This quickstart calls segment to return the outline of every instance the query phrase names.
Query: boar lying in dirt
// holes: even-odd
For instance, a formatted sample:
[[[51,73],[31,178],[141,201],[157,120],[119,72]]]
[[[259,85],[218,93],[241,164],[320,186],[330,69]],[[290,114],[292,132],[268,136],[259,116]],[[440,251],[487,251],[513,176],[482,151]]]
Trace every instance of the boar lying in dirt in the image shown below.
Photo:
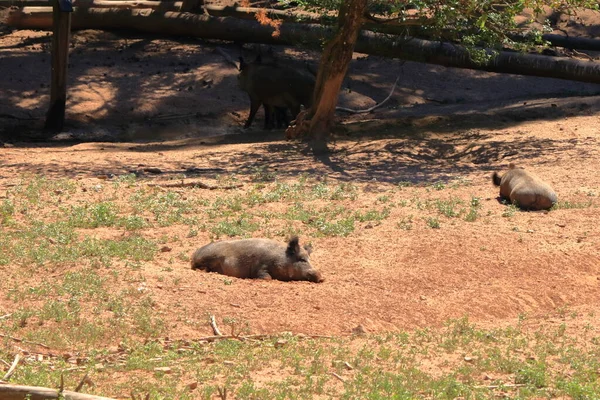
[[[314,282],[323,282],[322,274],[313,268],[309,259],[311,248],[307,246],[300,247],[298,237],[292,237],[286,245],[271,239],[253,239],[229,240],[211,243],[200,248],[193,253],[191,260],[191,269],[199,269],[240,278],[276,279],[284,281],[303,280]]]
[[[511,163],[507,172],[501,176],[494,172],[492,178],[494,185],[500,186],[500,196],[505,199],[525,210],[543,210],[550,209],[557,201],[557,195],[549,185],[532,173]]]
[[[253,62],[247,63],[240,56],[240,73],[238,77],[238,86],[249,94],[251,102],[250,114],[244,126],[246,128],[250,127],[257,111],[263,103],[265,110],[265,129],[271,128],[274,122],[274,114],[278,119],[285,115],[285,124],[290,123],[287,119],[287,108],[291,111],[293,120],[299,114],[301,105],[310,108],[315,84],[315,77],[310,74],[285,65],[263,64],[260,56]]]

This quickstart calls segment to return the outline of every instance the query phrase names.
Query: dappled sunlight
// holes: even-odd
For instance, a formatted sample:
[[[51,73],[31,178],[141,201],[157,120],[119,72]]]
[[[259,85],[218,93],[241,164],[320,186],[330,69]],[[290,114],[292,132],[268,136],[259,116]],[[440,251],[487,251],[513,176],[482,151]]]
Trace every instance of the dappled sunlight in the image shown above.
[[[73,85],[68,98],[67,105],[69,112],[75,114],[88,114],[93,113],[94,118],[100,118],[108,116],[110,112],[106,106],[113,102],[118,93],[118,89],[110,82],[104,82],[100,83],[90,83]]]

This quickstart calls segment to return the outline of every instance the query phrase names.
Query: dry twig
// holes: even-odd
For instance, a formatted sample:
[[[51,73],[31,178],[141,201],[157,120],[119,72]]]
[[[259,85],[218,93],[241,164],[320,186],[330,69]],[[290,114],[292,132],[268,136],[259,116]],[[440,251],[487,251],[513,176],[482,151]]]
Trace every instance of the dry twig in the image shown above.
[[[160,187],[158,188],[167,187],[198,187],[204,189],[214,190],[221,189],[225,190],[238,188],[243,187],[243,184],[237,184],[222,186],[209,185],[205,183],[197,181],[187,182],[183,182],[161,183],[149,183],[146,185],[153,187]]]
[[[216,323],[216,321],[214,315],[210,315],[209,319],[210,323],[210,325],[212,328],[215,335],[219,336],[223,336]]]
[[[222,48],[218,47],[215,49],[224,57],[226,61],[233,65],[237,70],[239,70],[239,66],[238,65]]]
[[[334,372],[330,373],[336,378],[342,382],[345,383],[346,381],[345,379],[336,373]]]
[[[87,371],[77,386],[74,391],[77,392],[79,392],[83,387],[83,385],[87,382],[88,376],[88,374]]]
[[[394,92],[400,77],[400,75],[399,74],[389,94],[384,100],[377,104],[367,109],[360,110],[356,110],[342,107],[336,107],[336,110],[344,111],[357,114],[370,112],[381,106],[390,99]]]
[[[227,388],[223,387],[223,388],[220,387],[216,388],[218,389],[219,396],[221,399],[222,400],[226,400],[227,398]]]
[[[4,334],[0,334],[0,337],[3,337],[8,338],[14,341],[24,343],[36,345],[40,346],[47,349],[50,349],[50,347],[44,344],[36,342],[29,341],[19,338],[14,337],[9,335]]]
[[[21,357],[20,353],[17,353],[13,362],[9,369],[2,379],[2,381],[3,381],[7,382],[13,374],[21,358]]]

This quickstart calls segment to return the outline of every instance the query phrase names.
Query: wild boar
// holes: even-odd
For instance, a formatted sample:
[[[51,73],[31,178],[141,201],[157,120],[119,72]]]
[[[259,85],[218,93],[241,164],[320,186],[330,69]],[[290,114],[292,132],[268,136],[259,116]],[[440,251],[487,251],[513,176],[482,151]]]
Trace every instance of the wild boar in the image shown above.
[[[551,187],[537,176],[521,167],[517,167],[515,164],[511,163],[508,168],[507,172],[501,176],[495,171],[492,177],[493,184],[500,187],[500,196],[521,208],[525,210],[546,210],[551,208],[557,201],[557,195]]]
[[[268,239],[252,239],[230,240],[214,242],[204,246],[195,251],[191,258],[191,268],[215,272],[225,275],[241,278],[274,279],[283,281],[304,280],[318,283],[323,281],[322,274],[311,266],[309,256],[312,249],[308,246],[300,247],[298,237],[292,237],[287,244]]]
[[[240,56],[240,73],[238,77],[238,84],[240,88],[248,93],[251,103],[250,114],[243,128],[249,128],[261,104],[265,105],[266,126],[267,122],[270,107],[291,110],[293,120],[300,113],[301,105],[310,108],[315,84],[315,77],[309,74],[284,65],[267,65],[262,63],[260,55],[253,63],[247,63]]]

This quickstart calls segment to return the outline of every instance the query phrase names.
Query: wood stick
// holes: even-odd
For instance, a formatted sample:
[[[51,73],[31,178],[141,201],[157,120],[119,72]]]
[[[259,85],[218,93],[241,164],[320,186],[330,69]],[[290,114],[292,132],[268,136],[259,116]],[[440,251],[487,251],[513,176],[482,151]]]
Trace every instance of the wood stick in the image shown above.
[[[210,315],[209,319],[210,325],[212,328],[215,335],[219,336],[223,336],[216,323],[216,319],[215,319],[214,315]]]
[[[68,391],[64,391],[61,393],[55,389],[43,387],[5,384],[0,384],[0,399],[5,400],[22,400],[26,398],[33,400],[63,399],[66,400],[116,400],[116,399]]]
[[[334,372],[330,373],[336,378],[342,382],[345,383],[346,381],[345,379],[336,373]]]
[[[147,183],[148,186],[155,187],[169,187],[173,188],[184,187],[198,187],[203,189],[214,190],[220,189],[225,190],[233,189],[243,187],[243,184],[238,184],[223,186],[209,185],[205,183],[197,181],[190,182],[183,182],[161,183]]]
[[[14,337],[9,335],[4,334],[0,334],[0,337],[3,337],[8,338],[17,342],[25,343],[30,344],[37,345],[47,349],[50,349],[50,347],[44,344],[38,342],[34,342],[19,338]]]
[[[87,371],[75,389],[75,392],[79,392],[83,387],[83,386],[86,382],[88,377],[88,374]]]
[[[21,357],[20,353],[17,353],[13,362],[11,366],[7,372],[1,380],[7,382],[13,374],[21,358]]]
[[[359,114],[360,113],[367,113],[372,111],[381,106],[390,99],[396,87],[400,77],[400,75],[399,74],[388,96],[381,102],[367,109],[360,110],[356,110],[342,107],[336,107],[336,110],[346,111],[347,112]]]

